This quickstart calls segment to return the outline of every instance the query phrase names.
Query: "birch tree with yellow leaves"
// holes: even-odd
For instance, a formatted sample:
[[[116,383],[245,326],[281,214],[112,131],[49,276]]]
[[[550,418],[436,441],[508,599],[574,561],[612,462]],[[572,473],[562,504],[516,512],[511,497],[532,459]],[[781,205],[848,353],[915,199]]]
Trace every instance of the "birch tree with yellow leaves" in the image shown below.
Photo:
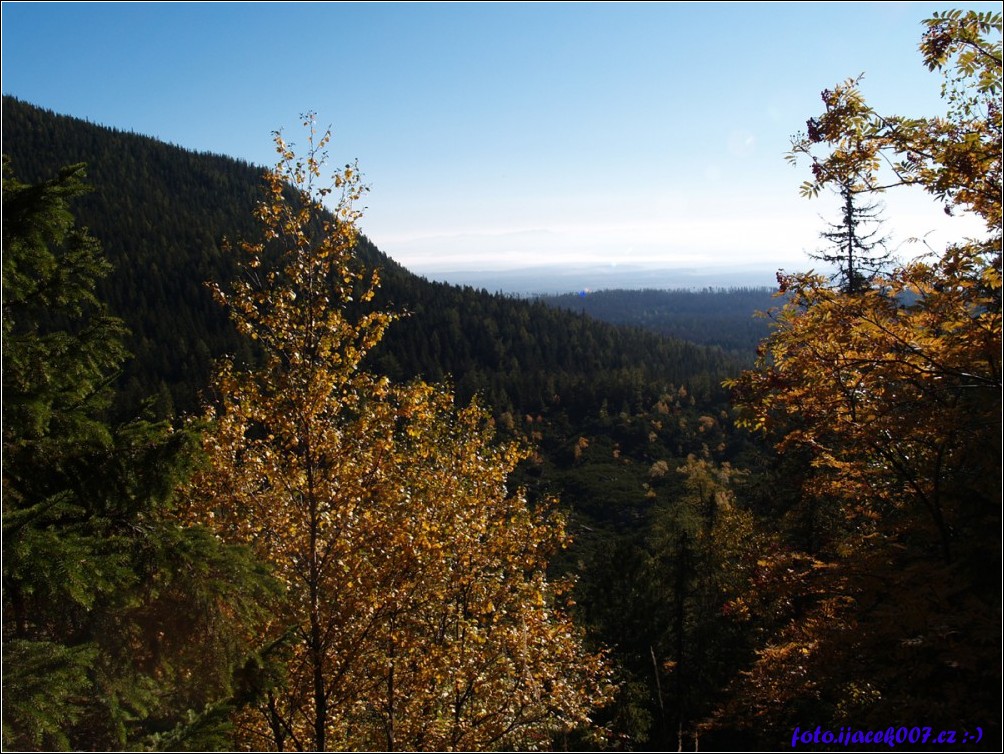
[[[365,356],[379,341],[394,315],[369,308],[380,277],[364,270],[355,255],[359,212],[354,206],[365,190],[353,165],[321,180],[330,131],[319,136],[313,116],[307,115],[309,144],[302,159],[278,132],[274,137],[280,162],[266,177],[267,195],[256,210],[265,238],[233,246],[241,274],[229,290],[213,288],[241,332],[261,345],[263,364],[248,370],[224,360],[214,385],[219,402],[207,411],[211,429],[205,435],[206,464],[189,490],[188,516],[210,525],[223,540],[249,544],[287,588],[285,610],[273,617],[274,637],[287,637],[281,677],[235,720],[239,746],[255,749],[460,750],[549,746],[552,735],[573,728],[590,728],[589,711],[612,693],[604,655],[588,652],[568,612],[568,583],[550,581],[545,574],[549,557],[568,542],[555,505],[531,507],[522,492],[507,489],[506,478],[526,452],[516,445],[496,443],[490,415],[476,404],[457,410],[449,391],[419,382],[397,385],[362,368]]]

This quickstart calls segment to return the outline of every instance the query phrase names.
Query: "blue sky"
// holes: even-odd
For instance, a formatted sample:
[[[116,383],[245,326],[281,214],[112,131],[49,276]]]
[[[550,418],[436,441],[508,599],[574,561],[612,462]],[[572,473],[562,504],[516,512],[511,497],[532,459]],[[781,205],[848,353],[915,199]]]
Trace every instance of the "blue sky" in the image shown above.
[[[783,158],[793,134],[821,109],[819,91],[864,72],[864,94],[880,111],[929,116],[941,111],[939,74],[927,72],[917,51],[923,18],[949,7],[927,3],[365,4],[341,3],[4,3],[2,11],[2,91],[50,109],[199,150],[227,154],[265,165],[274,163],[270,133],[280,127],[297,142],[299,113],[312,110],[336,132],[332,152],[335,164],[357,159],[371,188],[361,228],[378,246],[410,269],[432,277],[544,265],[685,268],[708,272],[752,270],[751,276],[769,283],[765,270],[807,268],[825,219],[836,219],[836,200],[807,201],[797,194],[807,168],[791,168]],[[979,224],[949,219],[920,194],[888,194],[886,216],[895,241],[929,233],[933,243],[979,231]],[[974,3],[959,7],[999,10],[999,3]]]

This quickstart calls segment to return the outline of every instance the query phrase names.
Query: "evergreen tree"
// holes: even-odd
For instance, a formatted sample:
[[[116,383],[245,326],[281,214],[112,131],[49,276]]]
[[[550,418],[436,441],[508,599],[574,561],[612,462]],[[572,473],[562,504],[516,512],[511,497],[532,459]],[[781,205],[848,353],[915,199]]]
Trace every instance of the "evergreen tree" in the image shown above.
[[[692,741],[696,747],[702,731],[698,721],[706,717],[722,687],[748,657],[735,602],[752,570],[763,536],[750,513],[738,505],[732,485],[740,474],[727,464],[720,466],[691,455],[677,471],[684,481],[683,488],[668,505],[655,510],[649,541],[651,560],[645,579],[659,607],[652,610],[664,623],[663,632],[651,649],[652,662],[661,661],[653,668],[658,684],[660,708],[665,706],[661,744],[665,749],[675,745],[679,751]]]
[[[879,235],[881,219],[881,209],[877,203],[862,203],[861,194],[849,183],[842,183],[839,190],[842,201],[842,213],[840,223],[830,223],[829,229],[819,235],[832,245],[826,249],[810,253],[810,257],[835,265],[836,271],[830,279],[838,281],[841,291],[851,294],[858,293],[865,289],[890,261],[891,255],[886,248],[886,239]],[[868,225],[877,226],[869,230]]]
[[[126,357],[122,322],[110,316],[95,294],[96,284],[109,269],[96,240],[76,225],[69,204],[86,191],[82,164],[64,168],[56,178],[31,186],[17,180],[5,158],[3,194],[3,743],[16,748],[124,748],[185,721],[205,735],[205,726],[192,725],[209,702],[223,702],[231,696],[229,668],[245,651],[237,629],[266,595],[260,568],[242,552],[222,546],[204,530],[181,528],[166,515],[174,485],[188,472],[194,446],[191,434],[143,420],[113,427],[104,416],[113,396],[109,387]],[[221,620],[223,610],[231,611],[232,623]]]

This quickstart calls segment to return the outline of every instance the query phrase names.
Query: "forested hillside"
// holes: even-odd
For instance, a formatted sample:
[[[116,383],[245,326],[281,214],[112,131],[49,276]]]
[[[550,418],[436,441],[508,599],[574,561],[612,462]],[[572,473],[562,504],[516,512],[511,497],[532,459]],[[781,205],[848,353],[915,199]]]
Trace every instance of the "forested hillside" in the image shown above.
[[[944,75],[945,113],[908,119],[871,108],[853,79],[822,92],[823,109],[793,141],[789,157],[805,174],[805,196],[831,190],[860,208],[878,191],[910,186],[983,223],[986,233],[939,248],[923,259],[862,273],[857,260],[833,279],[811,273],[778,275],[781,297],[764,303],[768,291],[624,292],[530,301],[424,281],[399,267],[360,234],[362,179],[353,165],[330,173],[322,158],[328,139],[308,113],[297,151],[276,134],[277,165],[267,170],[82,122],[3,98],[3,744],[14,749],[271,750],[742,750],[882,748],[1000,750],[1001,652],[1001,15],[951,12],[927,20],[922,63]],[[774,306],[765,334],[745,310]]]
[[[699,346],[635,328],[618,327],[534,301],[425,281],[394,264],[361,235],[353,247],[362,265],[380,270],[381,281],[369,305],[398,315],[366,358],[366,367],[399,381],[420,377],[453,385],[460,406],[477,394],[506,437],[529,438],[535,453],[511,473],[539,505],[557,494],[577,543],[552,563],[556,572],[577,575],[580,618],[591,612],[591,642],[602,645],[615,613],[609,606],[609,547],[639,553],[658,492],[679,488],[673,471],[690,454],[719,458],[735,455],[747,442],[732,433],[721,380],[738,373],[741,361],[720,348]],[[144,404],[156,419],[199,413],[203,401],[215,401],[219,388],[210,388],[214,363],[226,355],[236,364],[255,365],[264,357],[257,342],[240,336],[207,284],[227,285],[239,278],[234,258],[223,251],[227,239],[257,238],[253,207],[266,195],[263,170],[220,156],[196,154],[143,137],[93,125],[4,98],[4,145],[17,180],[50,181],[63,165],[85,163],[87,190],[74,191],[73,215],[99,241],[111,270],[95,279],[97,295],[126,326],[122,336],[130,357],[120,360],[111,401],[113,417],[129,418]],[[649,737],[649,723],[626,722],[614,725],[618,735],[639,742]],[[66,321],[54,311],[35,312],[44,328],[62,326]],[[652,702],[643,698],[625,703],[629,718]],[[357,302],[349,307],[359,313],[366,308]],[[630,643],[649,642],[641,633]]]
[[[113,269],[99,291],[114,313],[123,317],[133,336],[126,341],[135,358],[125,367],[123,399],[133,402],[157,392],[179,412],[196,409],[198,392],[207,385],[213,359],[227,353],[250,359],[249,345],[237,338],[223,311],[212,302],[206,282],[231,279],[234,267],[219,253],[222,240],[253,236],[252,209],[262,194],[262,169],[222,156],[197,154],[138,135],[101,127],[5,97],[3,104],[4,149],[17,175],[26,182],[50,178],[61,166],[85,162],[92,193],[79,199],[79,220],[101,241]],[[391,377],[452,378],[462,400],[481,392],[494,410],[537,411],[560,397],[566,410],[590,412],[605,398],[619,407],[625,400],[657,400],[660,384],[683,384],[703,399],[721,395],[719,382],[737,369],[737,363],[719,350],[702,348],[632,330],[616,329],[535,304],[483,291],[429,282],[408,273],[361,236],[358,251],[364,261],[383,270],[378,304],[409,315],[395,325],[374,357]]]
[[[658,333],[700,344],[719,347],[741,358],[752,358],[757,346],[769,333],[769,320],[764,315],[779,303],[775,298],[776,289],[762,288],[706,288],[701,290],[600,290],[537,297],[547,305],[586,314],[599,320],[616,324],[636,326]]]

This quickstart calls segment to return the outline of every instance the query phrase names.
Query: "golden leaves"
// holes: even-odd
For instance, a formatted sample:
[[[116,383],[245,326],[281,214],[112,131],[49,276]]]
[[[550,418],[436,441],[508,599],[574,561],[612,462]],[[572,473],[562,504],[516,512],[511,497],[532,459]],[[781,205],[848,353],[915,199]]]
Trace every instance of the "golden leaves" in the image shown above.
[[[959,206],[984,218],[988,230],[998,232],[1001,220],[1000,96],[1001,84],[1001,14],[962,13],[928,19],[928,29],[921,46],[928,67],[944,69],[945,81],[941,92],[949,108],[945,117],[917,118],[881,115],[866,104],[860,90],[861,78],[850,79],[822,94],[825,112],[807,122],[807,132],[794,138],[788,159],[793,162],[804,155],[810,159],[813,179],[803,184],[801,194],[814,197],[827,184],[853,187],[853,191],[880,191],[898,185],[919,185],[943,201],[947,211]],[[817,154],[821,146],[827,153]]]
[[[549,557],[568,542],[563,520],[550,502],[531,507],[521,491],[509,492],[505,480],[529,450],[514,443],[497,443],[491,417],[476,402],[459,410],[446,390],[419,382],[399,386],[361,369],[364,357],[379,341],[395,315],[358,307],[372,300],[380,275],[364,271],[354,256],[357,212],[351,205],[363,192],[356,167],[347,165],[328,185],[317,186],[329,133],[317,140],[313,117],[308,114],[309,148],[303,161],[277,133],[278,167],[266,175],[267,195],[256,211],[266,242],[238,245],[242,276],[226,294],[214,284],[215,297],[228,308],[240,332],[258,341],[264,353],[261,367],[244,373],[223,361],[214,385],[221,405],[207,410],[206,463],[189,490],[189,513],[227,540],[248,544],[288,588],[286,611],[275,618],[276,631],[297,628],[285,679],[260,717],[244,719],[250,747],[278,746],[277,729],[300,748],[461,749],[530,745],[559,728],[589,724],[588,709],[608,699],[612,688],[604,656],[583,651],[581,634],[555,602],[568,585],[549,583],[545,575]],[[334,187],[342,196],[332,215],[323,214],[320,202]]]
[[[792,565],[794,587],[813,596],[812,609],[792,618],[762,654],[750,678],[757,696],[785,700],[806,694],[816,673],[823,682],[830,676],[817,648],[839,651],[856,632],[854,602],[877,574],[895,580],[889,564],[919,552],[948,563],[965,546],[959,532],[985,514],[976,501],[999,499],[999,432],[987,428],[999,426],[1001,379],[1000,225],[984,240],[950,246],[938,256],[905,265],[855,295],[830,289],[820,277],[809,274],[778,277],[787,301],[774,313],[775,331],[761,347],[756,367],[731,383],[745,425],[767,432],[781,452],[809,458],[809,470],[797,483],[805,502],[830,520],[825,547],[831,562]],[[1000,142],[978,136],[957,141],[944,120],[877,119],[871,112],[858,122],[851,117],[846,92],[836,90],[827,101],[827,115],[815,121],[810,141],[833,147],[831,154],[812,165],[818,186],[844,171],[867,183],[874,170],[867,156],[914,147],[928,155],[899,173],[904,182],[916,182],[999,225],[1000,189],[992,201],[970,191],[979,182],[945,155],[963,145],[975,162],[984,187],[999,180]],[[780,574],[784,558],[764,558],[759,590],[783,595],[791,588]],[[814,673],[794,680],[789,674],[801,654]],[[970,528],[966,537],[979,537],[979,531]]]
[[[766,431],[781,453],[791,453],[796,477],[789,482],[800,499],[790,515],[812,526],[805,545],[812,557],[780,547],[759,557],[751,591],[728,608],[763,616],[771,638],[741,683],[745,688],[729,715],[758,714],[757,724],[789,726],[788,709],[813,696],[864,719],[866,712],[892,709],[871,705],[885,693],[900,710],[918,704],[916,682],[930,672],[930,658],[901,651],[931,625],[972,625],[994,611],[963,573],[986,568],[986,552],[996,552],[995,502],[1000,500],[1001,293],[1000,220],[1000,14],[951,13],[931,20],[922,50],[933,68],[956,61],[958,78],[948,80],[948,117],[919,119],[880,116],[865,105],[855,80],[824,93],[825,113],[809,122],[809,133],[795,142],[792,155],[812,158],[811,192],[831,181],[854,180],[858,190],[878,190],[902,183],[920,185],[952,206],[976,213],[987,222],[988,238],[960,243],[898,269],[858,294],[841,293],[815,275],[778,275],[785,303],[773,313],[774,332],[760,348],[757,366],[731,383],[746,426]],[[983,628],[943,651],[974,656],[992,634]],[[955,700],[955,711],[963,715],[973,708],[971,697]],[[996,53],[976,63],[975,45]],[[874,161],[877,156],[892,163],[882,176]],[[934,597],[939,582],[953,598]],[[936,705],[949,710],[939,684]]]

